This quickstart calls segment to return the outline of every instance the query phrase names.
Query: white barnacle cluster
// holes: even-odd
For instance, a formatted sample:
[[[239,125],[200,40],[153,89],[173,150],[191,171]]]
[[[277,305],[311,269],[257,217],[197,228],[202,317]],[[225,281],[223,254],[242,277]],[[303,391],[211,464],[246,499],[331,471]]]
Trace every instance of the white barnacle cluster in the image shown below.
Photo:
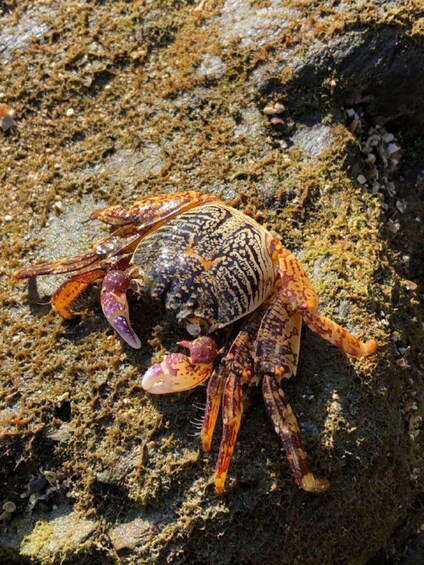
[[[359,138],[361,146],[361,152],[363,156],[363,172],[358,175],[357,179],[360,184],[369,186],[374,194],[380,194],[382,191],[392,198],[396,194],[396,190],[391,178],[398,166],[401,157],[402,151],[394,134],[390,132],[382,125],[370,125],[363,111],[351,108],[346,111],[348,119],[348,126],[351,132]]]
[[[362,159],[362,172],[357,176],[357,180],[360,185],[370,188],[372,193],[379,198],[381,208],[387,211],[394,205],[397,211],[402,215],[406,210],[406,201],[397,197],[397,191],[394,180],[394,175],[398,167],[402,154],[402,149],[397,138],[382,124],[371,125],[362,110],[350,108],[346,111],[349,130],[360,140]],[[394,233],[399,230],[399,222],[388,219],[388,229]]]

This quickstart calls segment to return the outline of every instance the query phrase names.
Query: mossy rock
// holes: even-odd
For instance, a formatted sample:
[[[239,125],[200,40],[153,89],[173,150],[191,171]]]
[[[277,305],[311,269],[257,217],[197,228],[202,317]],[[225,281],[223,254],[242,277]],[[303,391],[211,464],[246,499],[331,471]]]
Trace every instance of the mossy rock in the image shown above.
[[[267,563],[271,564],[366,563],[370,558],[400,560],[406,545],[419,547],[419,485],[423,470],[421,423],[423,323],[419,300],[422,295],[422,146],[423,28],[418,2],[355,2],[345,6],[330,1],[244,2],[141,2],[56,3],[5,1],[0,17],[1,102],[13,111],[17,127],[2,131],[0,234],[2,245],[0,372],[0,504],[12,500],[18,508],[0,524],[0,560],[19,563]],[[376,338],[380,345],[376,356],[355,362],[305,330],[298,373],[284,388],[300,422],[313,470],[331,481],[330,491],[319,496],[301,492],[294,484],[280,446],[266,418],[260,389],[247,389],[243,421],[224,496],[214,494],[211,480],[220,438],[215,438],[210,455],[201,453],[195,424],[206,389],[158,398],[146,394],[140,386],[142,372],[166,349],[173,350],[182,330],[133,300],[133,320],[144,347],[133,352],[114,334],[102,316],[97,286],[87,290],[76,306],[82,315],[67,323],[50,311],[48,301],[59,280],[43,279],[27,285],[13,281],[11,273],[23,263],[80,253],[108,231],[85,221],[93,208],[115,203],[129,204],[145,195],[198,189],[222,197],[280,234],[286,246],[299,257],[319,293],[321,310],[362,338]],[[379,194],[370,183],[359,183],[366,169],[362,137],[350,127],[345,110],[353,108],[365,122],[395,135],[403,151],[402,162],[389,173],[397,194]],[[277,104],[286,107],[274,113],[263,110]]]

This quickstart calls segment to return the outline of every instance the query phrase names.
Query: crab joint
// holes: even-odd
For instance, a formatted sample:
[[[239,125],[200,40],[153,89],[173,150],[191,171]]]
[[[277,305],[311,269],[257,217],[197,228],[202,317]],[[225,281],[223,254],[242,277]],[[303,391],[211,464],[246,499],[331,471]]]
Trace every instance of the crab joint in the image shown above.
[[[190,357],[180,353],[172,353],[165,356],[161,362],[150,367],[144,375],[142,381],[142,387],[149,392],[153,394],[163,394],[177,392],[191,389],[205,381],[210,376],[217,353],[216,344],[211,338],[203,336],[198,338],[192,342],[183,341],[178,344],[188,348],[190,352]]]

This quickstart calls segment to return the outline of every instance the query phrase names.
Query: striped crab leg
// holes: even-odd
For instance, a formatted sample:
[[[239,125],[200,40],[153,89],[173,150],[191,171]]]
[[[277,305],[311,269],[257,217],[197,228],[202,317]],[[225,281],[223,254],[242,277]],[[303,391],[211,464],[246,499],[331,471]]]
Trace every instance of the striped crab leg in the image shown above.
[[[222,413],[223,429],[218,457],[214,477],[215,489],[217,493],[223,493],[226,478],[234,450],[243,412],[242,393],[242,386],[253,378],[253,360],[251,355],[254,341],[263,313],[257,311],[245,324],[232,343],[225,357],[214,371],[213,368],[214,361],[218,353],[214,341],[209,337],[205,336],[198,338],[191,342],[179,342],[190,350],[190,356],[177,353],[168,354],[161,362],[152,366],[145,374],[142,381],[143,388],[152,394],[163,394],[185,390],[195,387],[209,377],[206,407],[201,434],[202,447],[206,451],[210,450],[212,438],[220,407],[222,401]]]
[[[312,492],[321,492],[327,489],[330,483],[325,479],[316,478],[311,471],[301,437],[299,427],[295,416],[280,385],[283,379],[296,373],[300,343],[302,318],[313,332],[335,345],[345,353],[358,357],[372,354],[376,350],[377,344],[374,340],[362,343],[345,329],[317,312],[318,301],[314,290],[302,267],[291,253],[284,249],[279,240],[273,239],[270,245],[270,253],[279,268],[281,286],[262,322],[257,341],[255,354],[258,371],[264,375],[262,384],[264,400],[273,425],[284,447],[295,480],[301,489]]]
[[[348,354],[357,357],[367,356],[375,352],[378,343],[374,340],[362,342],[348,331],[329,319],[317,313],[318,302],[316,294],[309,280],[302,267],[293,255],[282,246],[279,240],[273,239],[270,244],[270,254],[278,265],[281,282],[285,298],[292,309],[301,312],[305,322],[312,331]]]
[[[265,405],[274,428],[284,448],[294,478],[299,487],[306,491],[318,493],[328,489],[330,483],[325,479],[315,477],[311,470],[296,418],[281,386],[282,380],[296,373],[300,346],[302,318],[300,313],[292,310],[286,299],[284,290],[280,289],[262,320],[255,346],[255,352],[256,370],[263,375],[262,388]]]
[[[222,401],[222,415],[223,429],[220,446],[214,477],[215,489],[217,493],[223,493],[226,478],[233,454],[243,412],[242,385],[251,382],[254,375],[252,353],[254,340],[264,311],[259,308],[245,323],[230,346],[226,355],[212,375],[208,383],[206,407],[201,432],[201,440],[204,451],[210,451],[212,438],[216,423],[220,406]]]
[[[91,219],[97,219],[109,225],[116,226],[133,225],[143,229],[154,227],[155,230],[160,224],[174,216],[201,205],[213,202],[220,202],[220,200],[214,196],[194,191],[183,191],[178,193],[156,196],[140,200],[131,206],[128,211],[120,205],[110,206],[93,212],[90,216]]]

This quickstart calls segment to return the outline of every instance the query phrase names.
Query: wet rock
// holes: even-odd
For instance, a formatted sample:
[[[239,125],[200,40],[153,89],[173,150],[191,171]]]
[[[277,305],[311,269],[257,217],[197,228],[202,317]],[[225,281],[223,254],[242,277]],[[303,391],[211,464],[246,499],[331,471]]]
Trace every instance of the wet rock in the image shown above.
[[[264,135],[264,124],[260,112],[255,108],[248,109],[243,109],[241,113],[241,118],[240,122],[234,128],[234,139],[241,138],[248,136],[255,137],[261,134]]]
[[[7,554],[12,560],[18,553],[23,557],[51,563],[65,560],[71,555],[82,550],[89,550],[93,545],[93,535],[98,527],[95,521],[85,519],[83,516],[71,510],[66,504],[52,511],[48,516],[35,513],[31,515],[15,517],[0,533],[0,555],[4,558]]]
[[[209,78],[217,79],[221,78],[224,74],[226,70],[226,66],[220,57],[215,56],[206,54],[202,60],[198,71],[200,75]]]
[[[0,527],[0,559],[44,563],[99,562],[114,550],[123,563],[263,563],[276,564],[365,563],[382,547],[407,514],[421,488],[424,466],[419,408],[422,385],[422,197],[422,69],[423,37],[414,9],[396,0],[377,4],[336,2],[268,2],[263,7],[247,1],[181,3],[165,10],[159,0],[147,3],[83,2],[72,0],[53,12],[29,0],[22,0],[1,13],[0,58],[6,63],[0,97],[19,117],[19,126],[2,133],[0,169],[2,203],[0,281],[1,300],[0,379],[0,500],[17,506]],[[285,456],[267,421],[260,389],[246,389],[243,421],[223,497],[215,496],[211,482],[219,447],[220,423],[209,455],[200,451],[197,428],[206,389],[154,399],[140,388],[141,377],[147,367],[185,336],[183,331],[129,293],[132,320],[142,342],[141,350],[131,350],[113,333],[102,315],[95,282],[79,318],[67,322],[50,312],[49,298],[63,279],[41,278],[28,284],[12,281],[11,273],[23,264],[83,253],[110,228],[87,220],[93,209],[178,190],[199,190],[223,197],[265,224],[299,257],[318,291],[321,310],[363,338],[376,337],[380,346],[375,357],[355,362],[305,330],[297,375],[283,386],[297,414],[315,473],[330,479],[331,489],[321,497],[302,492],[293,483]]]
[[[6,64],[10,62],[16,51],[27,48],[33,41],[39,40],[44,38],[50,30],[50,26],[42,20],[49,14],[53,15],[54,11],[44,7],[39,10],[33,9],[28,10],[19,20],[17,24],[11,23],[2,27],[0,34],[0,59]]]
[[[97,528],[96,522],[86,519],[74,512],[64,513],[56,512],[47,520],[40,520],[36,522],[33,529],[23,539],[21,543],[21,552],[22,556],[40,559],[53,559],[58,560],[79,551],[88,546],[93,542],[90,538]]]
[[[333,140],[330,127],[322,124],[309,127],[311,128],[304,127],[297,131],[291,138],[295,146],[297,146],[301,149],[303,153],[315,158],[326,151],[331,147]]]
[[[87,195],[78,202],[67,206],[59,216],[54,212],[48,217],[47,224],[41,232],[45,242],[45,247],[42,253],[38,252],[31,256],[33,261],[50,261],[66,255],[76,255],[91,246],[91,243],[107,234],[99,222],[89,220],[90,213],[97,209],[104,207],[106,203],[104,200],[95,201],[92,197]],[[37,295],[51,295],[63,280],[64,276],[54,276],[52,277],[42,277],[36,281],[36,288],[29,287],[34,301],[40,301]],[[34,233],[28,236],[34,238]]]
[[[275,0],[272,0],[267,7],[261,8],[255,7],[245,0],[227,0],[224,4],[220,18],[220,23],[219,27],[221,38],[224,44],[232,40],[238,41],[241,48],[246,47],[252,47],[256,48],[267,44],[271,44],[286,28],[291,20],[299,16],[299,12],[294,9],[288,9]]]
[[[137,152],[129,149],[119,149],[100,165],[96,165],[93,172],[100,175],[103,179],[110,178],[117,182],[123,179],[128,183],[136,184],[138,180],[147,174],[158,174],[165,163],[164,154],[159,145],[155,143],[149,142],[141,147]]]
[[[141,518],[135,518],[129,522],[117,526],[109,531],[109,535],[113,546],[117,552],[124,550],[132,550],[139,546],[144,544],[149,536],[153,536],[157,530],[155,521]]]

